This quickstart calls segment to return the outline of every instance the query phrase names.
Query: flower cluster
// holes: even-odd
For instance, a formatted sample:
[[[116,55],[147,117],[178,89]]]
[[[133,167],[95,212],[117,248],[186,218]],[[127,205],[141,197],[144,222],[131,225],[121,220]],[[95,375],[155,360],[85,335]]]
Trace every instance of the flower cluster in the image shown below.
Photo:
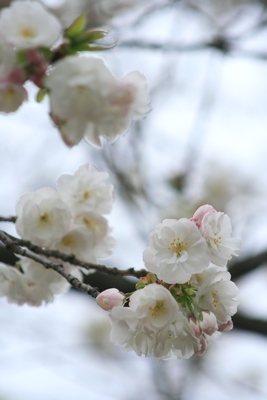
[[[237,239],[231,238],[231,223],[229,218],[226,214],[216,211],[212,206],[206,205],[199,208],[190,220],[185,218],[178,220],[165,220],[150,234],[149,246],[144,252],[143,257],[146,267],[150,272],[136,286],[136,292],[124,296],[120,293],[104,291],[98,296],[97,301],[100,306],[109,312],[112,327],[111,332],[111,341],[116,345],[123,345],[126,351],[133,350],[139,355],[153,356],[159,359],[188,358],[194,354],[199,355],[204,354],[211,336],[216,332],[229,331],[233,326],[231,318],[236,312],[238,303],[238,290],[236,286],[230,279],[230,275],[226,268],[227,263],[241,246],[241,242]]]
[[[111,230],[107,220],[103,215],[110,212],[113,202],[113,185],[106,183],[109,174],[97,170],[91,165],[83,165],[72,175],[64,174],[57,181],[57,191],[48,187],[44,187],[33,192],[22,195],[17,204],[17,213],[16,230],[22,239],[31,241],[34,245],[51,250],[57,250],[68,255],[72,254],[82,261],[97,264],[99,258],[105,258],[111,254],[112,248],[115,244],[115,240],[110,234]],[[53,295],[66,291],[70,286],[56,271],[47,271],[43,265],[22,257],[15,267],[10,267],[0,264],[0,295],[8,297],[9,301],[21,304],[26,303],[39,306],[42,302],[49,302],[53,300]],[[64,262],[64,269],[81,280],[81,271],[76,267]]]
[[[16,111],[28,97],[25,87],[25,83],[30,80],[38,87],[37,101],[41,101],[45,95],[49,95],[50,105],[50,115],[54,123],[58,128],[65,143],[70,147],[78,143],[84,136],[89,143],[101,147],[101,138],[104,137],[113,142],[122,134],[126,132],[132,120],[142,118],[149,110],[146,80],[143,75],[136,71],[128,73],[118,80],[101,58],[90,56],[81,55],[81,52],[99,50],[110,48],[98,42],[108,33],[101,30],[86,30],[86,19],[85,14],[79,17],[66,29],[51,11],[38,1],[22,0],[13,3],[0,12],[0,111],[7,113]]]

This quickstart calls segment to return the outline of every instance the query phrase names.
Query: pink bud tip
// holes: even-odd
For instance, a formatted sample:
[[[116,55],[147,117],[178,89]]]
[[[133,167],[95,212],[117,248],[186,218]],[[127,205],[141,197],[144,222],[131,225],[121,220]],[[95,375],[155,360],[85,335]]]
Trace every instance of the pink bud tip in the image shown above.
[[[191,329],[192,329],[194,336],[198,337],[198,338],[202,336],[202,330],[199,323],[196,319],[196,318],[192,316],[190,317],[189,317],[188,321]]]
[[[208,213],[214,213],[217,211],[210,205],[206,204],[198,208],[194,214],[192,219],[197,219],[201,225],[201,222],[204,216]]]
[[[200,228],[200,224],[201,226],[200,221],[198,218],[194,217],[195,218],[190,218],[190,221],[194,223],[197,227],[198,228]]]
[[[99,294],[96,298],[97,304],[102,308],[107,311],[111,311],[114,307],[122,306],[124,302],[125,297],[119,290],[115,288],[111,288],[104,291]]]
[[[233,328],[233,323],[231,319],[226,323],[224,324],[220,324],[218,328],[219,333],[220,332],[224,332],[229,331]]]
[[[204,320],[200,321],[200,325],[202,329],[202,331],[208,335],[212,335],[214,332],[218,330],[217,320],[215,316],[212,312],[208,311],[202,311],[203,319]]]

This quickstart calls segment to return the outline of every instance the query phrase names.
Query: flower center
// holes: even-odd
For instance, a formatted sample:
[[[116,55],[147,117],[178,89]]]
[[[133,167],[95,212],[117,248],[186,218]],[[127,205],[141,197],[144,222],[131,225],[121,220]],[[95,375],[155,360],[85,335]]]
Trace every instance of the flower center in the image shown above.
[[[75,239],[71,236],[66,236],[62,238],[61,242],[64,246],[69,247],[73,246],[75,243]]]
[[[44,213],[44,214],[40,216],[39,220],[41,225],[44,224],[46,224],[50,222],[50,218],[48,213]]]
[[[186,250],[186,246],[188,245],[188,242],[186,242],[180,241],[180,238],[175,238],[171,243],[169,247],[168,246],[168,250],[171,250],[179,256],[182,251]]]
[[[22,35],[20,36],[22,36],[26,38],[30,38],[35,37],[35,33],[33,29],[28,27],[25,27],[23,28],[18,32]]]
[[[90,198],[94,196],[94,191],[92,190],[88,190],[84,192],[81,201],[80,199],[80,203],[84,203],[83,202],[88,200]]]
[[[87,229],[91,230],[97,225],[97,221],[92,219],[93,220],[89,220],[86,218],[84,218],[83,221],[87,228]]]
[[[213,302],[212,302],[214,307],[216,308],[217,304],[218,304],[218,300],[217,296],[218,290],[213,290],[212,293]]]
[[[153,307],[149,307],[149,309],[151,312],[151,316],[156,318],[160,316],[161,314],[166,312],[164,301],[165,300],[158,300],[157,302],[156,300],[156,305],[152,308]]]

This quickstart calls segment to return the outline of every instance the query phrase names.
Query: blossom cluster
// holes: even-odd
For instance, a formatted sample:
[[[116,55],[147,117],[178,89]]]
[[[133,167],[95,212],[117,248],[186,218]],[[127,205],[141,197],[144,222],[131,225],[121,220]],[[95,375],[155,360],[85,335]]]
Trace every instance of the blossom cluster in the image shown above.
[[[58,179],[57,190],[47,187],[41,188],[34,192],[27,193],[21,196],[17,204],[17,212],[16,229],[21,238],[29,241],[33,244],[46,249],[59,251],[67,255],[72,254],[82,261],[97,264],[99,258],[104,258],[110,255],[116,240],[110,235],[111,231],[108,221],[104,215],[110,212],[113,202],[113,185],[106,182],[109,175],[105,172],[100,172],[91,165],[83,165],[72,175],[64,174]],[[26,258],[21,258],[15,267],[10,267],[3,264],[0,265],[0,296],[6,296],[10,302],[15,302],[19,304],[27,303],[33,305],[39,305],[43,302],[51,302],[55,294],[60,294],[69,288],[68,282],[56,272],[51,270],[47,271],[44,266]],[[64,269],[81,280],[82,276],[79,268],[64,262]]]
[[[92,145],[101,146],[103,136],[113,142],[127,130],[132,120],[142,118],[150,109],[149,104],[146,79],[142,74],[136,71],[131,72],[120,78],[116,78],[103,60],[95,56],[87,56],[85,52],[110,48],[98,42],[108,33],[102,30],[86,30],[86,17],[83,15],[79,17],[66,29],[57,17],[39,1],[29,0],[17,0],[0,12],[0,111],[7,113],[16,111],[29,96],[24,84],[28,81],[34,82],[38,89],[37,100],[41,101],[45,95],[49,95],[50,107],[50,115],[54,123],[58,128],[65,143],[70,147],[79,143],[83,136]]]
[[[178,220],[173,219],[165,220],[150,233],[149,246],[143,253],[143,260],[149,272],[136,286],[136,291],[131,294],[125,295],[113,289],[102,292],[97,298],[98,304],[109,312],[112,327],[111,332],[111,341],[116,345],[123,345],[126,351],[133,350],[139,355],[153,356],[158,359],[189,358],[194,354],[199,355],[204,353],[212,336],[216,336],[216,332],[229,331],[233,326],[231,317],[236,313],[238,302],[238,290],[236,286],[231,280],[230,274],[227,270],[227,263],[241,246],[240,240],[231,237],[232,227],[228,215],[216,211],[211,205],[206,205],[199,208],[191,219],[182,218]]]

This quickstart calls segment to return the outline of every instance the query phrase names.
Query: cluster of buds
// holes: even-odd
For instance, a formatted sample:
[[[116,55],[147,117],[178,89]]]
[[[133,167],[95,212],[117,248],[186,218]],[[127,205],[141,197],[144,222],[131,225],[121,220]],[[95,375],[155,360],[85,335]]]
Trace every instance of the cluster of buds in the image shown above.
[[[50,115],[54,123],[58,128],[65,143],[70,147],[80,142],[84,136],[90,144],[101,146],[103,136],[113,142],[127,130],[132,120],[142,118],[149,110],[146,80],[144,76],[136,71],[126,74],[123,78],[117,79],[102,59],[94,56],[87,56],[81,53],[92,51],[104,50],[114,47],[115,43],[109,45],[99,42],[109,33],[103,30],[86,30],[86,15],[81,15],[65,30],[62,23],[40,1],[13,1],[10,6],[3,9],[0,14],[0,111],[7,113],[16,111],[28,97],[25,83],[31,80],[38,88],[37,101],[42,101],[46,94],[50,98]]]
[[[110,212],[113,202],[113,185],[105,182],[109,175],[105,172],[100,172],[91,165],[83,165],[72,175],[64,174],[57,181],[57,191],[49,187],[43,187],[34,192],[27,193],[21,196],[17,204],[17,212],[16,229],[21,238],[29,241],[33,244],[48,250],[57,250],[68,255],[72,254],[82,261],[97,264],[99,258],[104,258],[110,255],[116,242],[110,234],[111,230],[107,219],[102,215]],[[26,258],[21,258],[14,268],[0,263],[0,296],[6,296],[11,303],[39,305],[43,302],[52,302],[55,294],[60,294],[69,288],[68,282],[57,273],[51,270],[47,271],[44,266]],[[64,269],[82,281],[81,269],[84,273],[89,272],[64,262]]]
[[[236,286],[231,280],[230,274],[227,270],[227,263],[241,246],[240,240],[231,238],[232,227],[228,215],[216,211],[211,205],[206,205],[199,208],[191,219],[165,220],[150,233],[149,246],[144,252],[143,257],[145,265],[150,272],[137,283],[135,292],[125,295],[114,289],[110,289],[101,293],[97,298],[98,304],[109,312],[112,327],[111,332],[111,341],[116,345],[123,345],[126,351],[134,350],[137,355],[153,356],[158,359],[189,358],[194,354],[199,355],[203,354],[207,348],[211,336],[218,332],[229,331],[233,326],[231,318],[237,311],[238,299],[238,290]]]

